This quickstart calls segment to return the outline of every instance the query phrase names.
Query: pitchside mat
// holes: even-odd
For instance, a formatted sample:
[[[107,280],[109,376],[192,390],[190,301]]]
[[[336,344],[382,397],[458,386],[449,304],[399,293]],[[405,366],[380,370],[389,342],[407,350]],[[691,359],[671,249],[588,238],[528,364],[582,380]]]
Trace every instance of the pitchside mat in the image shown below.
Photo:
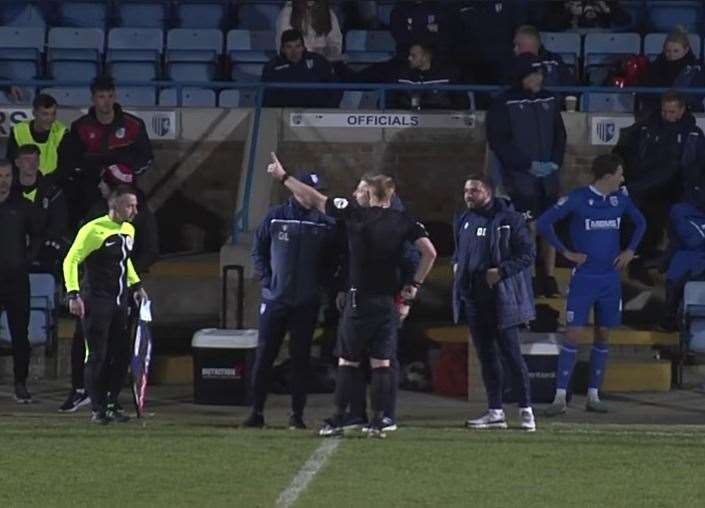
[[[320,439],[311,431],[286,430],[287,397],[273,397],[267,417],[272,429],[243,430],[234,426],[246,416],[246,408],[191,405],[187,394],[147,402],[145,418],[101,427],[89,424],[87,411],[66,415],[53,412],[64,394],[58,388],[37,394],[38,403],[20,407],[0,392],[0,507],[31,506],[150,506],[266,507],[275,506],[394,506],[563,507],[567,506],[686,507],[705,506],[705,425],[663,424],[665,414],[684,415],[684,421],[705,421],[705,398],[702,393],[689,392],[686,399],[646,398],[637,403],[618,399],[611,401],[617,415],[622,414],[625,423],[600,424],[594,415],[585,418],[577,400],[565,420],[538,419],[539,429],[534,434],[512,429],[504,431],[470,431],[462,428],[462,418],[475,414],[480,405],[421,394],[402,393],[400,430],[379,441],[353,432],[343,438]],[[314,396],[307,421],[312,428],[328,408],[330,396]],[[635,423],[632,418],[641,414],[643,422],[660,421],[653,425]],[[516,421],[515,408],[508,408],[510,423]]]

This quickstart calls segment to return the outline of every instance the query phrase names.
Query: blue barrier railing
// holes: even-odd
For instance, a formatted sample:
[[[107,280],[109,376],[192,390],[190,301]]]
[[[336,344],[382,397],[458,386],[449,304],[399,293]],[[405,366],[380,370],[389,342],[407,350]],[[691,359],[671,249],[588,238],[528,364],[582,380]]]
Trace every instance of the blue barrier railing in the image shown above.
[[[116,86],[145,86],[161,88],[176,88],[177,104],[181,104],[183,89],[191,87],[213,89],[243,89],[256,91],[250,148],[248,153],[249,159],[244,188],[242,195],[243,201],[241,207],[235,211],[233,218],[232,233],[232,243],[237,243],[240,233],[245,232],[249,229],[249,220],[250,198],[254,176],[255,162],[260,131],[261,116],[265,89],[316,90],[372,91],[378,94],[379,103],[383,109],[386,102],[386,92],[393,91],[432,90],[447,91],[482,92],[490,93],[500,91],[507,87],[498,85],[418,85],[383,83],[277,83],[220,81],[204,82],[175,82],[164,80],[159,81],[119,81]],[[622,88],[602,86],[557,86],[546,88],[551,92],[580,94],[589,93],[604,93],[658,95],[670,89],[663,87],[626,87]],[[0,86],[15,85],[21,87],[86,87],[87,83],[83,81],[17,80],[0,80]],[[695,88],[675,88],[684,93],[705,96],[705,86]]]

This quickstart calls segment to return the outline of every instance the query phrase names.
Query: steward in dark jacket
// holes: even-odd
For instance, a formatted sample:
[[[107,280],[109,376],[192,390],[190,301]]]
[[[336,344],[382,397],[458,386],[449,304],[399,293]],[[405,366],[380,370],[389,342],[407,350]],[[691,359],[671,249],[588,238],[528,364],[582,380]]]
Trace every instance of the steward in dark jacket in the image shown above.
[[[688,49],[686,54],[677,60],[668,60],[662,52],[649,66],[644,86],[674,88],[705,87],[705,72],[701,63],[693,53],[692,49]],[[693,112],[703,112],[703,96],[691,95],[686,95],[687,108]],[[659,102],[657,96],[649,95],[640,98],[643,107],[650,111],[658,110]]]
[[[502,405],[503,378],[500,357],[510,370],[521,412],[522,428],[534,431],[535,425],[531,408],[528,371],[520,350],[519,327],[535,317],[531,272],[535,259],[535,244],[525,219],[502,200],[494,197],[491,185],[485,176],[471,176],[465,181],[464,196],[468,209],[455,218],[454,233],[456,248],[453,258],[454,279],[453,292],[454,317],[457,323],[461,309],[465,312],[471,336],[479,359],[488,400],[489,411],[484,417],[466,422],[468,426],[477,428],[506,427]]]
[[[253,369],[253,412],[243,425],[249,427],[261,427],[264,423],[263,411],[270,384],[273,365],[287,332],[289,333],[289,350],[292,363],[292,376],[290,385],[292,397],[292,414],[289,427],[304,428],[303,413],[306,401],[310,351],[313,334],[318,319],[320,299],[324,283],[332,283],[332,272],[338,259],[335,250],[335,222],[316,209],[307,209],[293,197],[284,204],[273,207],[257,229],[252,252],[255,271],[261,280],[262,298],[259,315],[259,329],[257,355]],[[304,174],[300,179],[312,187],[320,187],[320,179],[316,173]]]
[[[334,82],[334,71],[330,63],[321,55],[307,51],[300,32],[296,30],[287,30],[282,34],[281,53],[266,64],[263,70],[261,82],[325,83]],[[272,88],[265,91],[264,106],[269,107],[330,108],[337,108],[343,94],[337,90],[311,90],[299,89],[293,90]]]

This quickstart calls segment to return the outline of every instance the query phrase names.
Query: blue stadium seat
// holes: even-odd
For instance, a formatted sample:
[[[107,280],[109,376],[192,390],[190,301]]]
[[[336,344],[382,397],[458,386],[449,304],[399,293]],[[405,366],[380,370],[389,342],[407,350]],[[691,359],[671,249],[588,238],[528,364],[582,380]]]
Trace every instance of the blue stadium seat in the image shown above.
[[[153,87],[118,87],[116,91],[117,100],[122,106],[135,107],[152,107],[156,106],[156,89]]]
[[[89,1],[65,1],[61,3],[61,25],[67,27],[75,27],[96,28],[105,29],[108,15],[108,7],[105,2]]]
[[[166,53],[167,73],[171,79],[186,81],[207,81],[215,79],[218,57],[222,54],[223,42],[223,35],[220,30],[212,29],[171,29],[167,35],[167,48]]]
[[[0,22],[3,26],[18,27],[33,27],[46,29],[47,22],[44,17],[38,5],[34,2],[3,2],[0,5]]]
[[[91,80],[98,74],[104,45],[104,33],[101,29],[87,28],[56,27],[49,30],[47,58],[49,75],[55,79],[66,80]]]
[[[581,111],[588,112],[611,112],[632,113],[634,110],[634,94],[604,93],[593,93],[582,94],[581,99]]]
[[[690,0],[690,1],[669,0],[665,1],[661,0],[651,0],[647,2],[647,10],[650,27],[653,31],[662,32],[669,32],[677,25],[682,25],[690,32],[699,32],[702,21],[702,2]]]
[[[541,32],[541,38],[542,44],[548,51],[559,54],[563,59],[566,64],[572,65],[576,65],[581,55],[581,39],[579,34],[568,32]]]
[[[227,36],[226,50],[231,64],[231,79],[238,81],[255,81],[260,79],[263,66],[277,53],[274,42],[275,36],[273,31],[230,30]]]
[[[227,89],[220,91],[218,103],[219,107],[228,108],[234,108],[253,107],[256,102],[256,91],[245,89],[241,90],[235,89]]]
[[[109,72],[117,81],[149,81],[159,79],[158,68],[155,62],[123,61],[113,61],[106,64]]]
[[[644,49],[643,53],[651,60],[655,59],[662,51],[664,42],[667,36],[665,33],[649,33],[644,38]],[[688,34],[689,42],[690,40],[691,49],[696,58],[700,60],[701,54],[701,38],[696,34]]]
[[[76,60],[56,60],[48,63],[48,73],[53,79],[65,81],[92,81],[99,73],[99,66],[97,62],[82,61]]]
[[[349,30],[345,37],[345,53],[348,57],[348,61],[354,69],[361,64],[367,64],[385,61],[393,57],[395,52],[395,43],[390,32],[384,31]]]
[[[43,28],[31,27],[0,27],[0,59],[19,60],[34,60],[39,61],[44,50],[45,40],[45,32]]]
[[[42,89],[40,93],[45,93],[50,95],[55,98],[58,103],[62,106],[83,107],[87,107],[91,102],[91,95],[89,87],[51,87]]]
[[[391,13],[395,6],[397,2],[393,0],[383,0],[377,3],[377,17],[381,24],[386,27],[390,26]]]
[[[123,27],[140,28],[151,28],[164,29],[168,26],[170,17],[169,4],[168,0],[136,1],[129,1],[121,0],[117,6],[117,18],[119,25]]]
[[[179,21],[179,26],[183,28],[220,28],[225,24],[226,10],[226,6],[224,2],[215,0],[217,1],[186,2],[182,1],[177,4],[177,17]]]
[[[163,52],[163,30],[155,28],[113,28],[108,35],[108,44],[106,57],[106,61],[116,60],[133,61],[143,61],[154,62],[159,60]]]
[[[165,89],[161,90],[159,97],[159,105],[163,107],[196,107],[211,108],[216,106],[216,95],[214,90],[201,88],[183,87],[181,104],[177,104],[177,91],[173,88]]]
[[[261,63],[253,63],[249,62],[243,63],[234,62],[231,67],[231,79],[235,81],[244,81],[249,82],[256,81],[260,81],[263,69],[265,64]]]
[[[276,20],[285,2],[269,2],[263,3],[262,2],[244,2],[238,8],[239,27],[252,30],[274,30],[276,27]]]
[[[0,74],[3,78],[21,80],[34,79],[40,76],[40,70],[36,61],[32,60],[0,60]]]
[[[607,74],[608,67],[620,58],[629,55],[641,54],[641,37],[636,33],[590,33],[585,36],[584,55],[584,72],[590,84],[603,84]]]
[[[34,346],[46,345],[50,346],[54,344],[56,333],[56,322],[54,313],[56,308],[56,285],[53,275],[46,273],[33,273],[29,275],[30,281],[30,320],[28,333],[30,344]],[[9,343],[11,339],[5,312],[3,312],[0,321],[0,341]]]

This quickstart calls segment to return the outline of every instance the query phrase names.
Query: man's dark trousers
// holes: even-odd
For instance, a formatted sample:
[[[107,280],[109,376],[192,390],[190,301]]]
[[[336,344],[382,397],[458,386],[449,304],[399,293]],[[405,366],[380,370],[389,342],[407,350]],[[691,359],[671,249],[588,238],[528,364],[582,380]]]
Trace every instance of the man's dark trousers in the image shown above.
[[[28,331],[30,315],[30,297],[29,276],[27,272],[18,273],[0,273],[0,310],[6,310],[9,330],[12,340],[14,374],[15,382],[26,382],[28,375],[31,349],[28,337]]]
[[[318,318],[319,306],[317,302],[309,305],[293,306],[271,301],[263,301],[260,308],[258,346],[253,372],[253,410],[259,413],[263,411],[267,395],[270,389],[272,374],[272,368],[287,332],[289,332],[289,352],[292,366],[290,387],[292,399],[292,412],[296,415],[302,415],[306,402],[310,365],[310,351],[313,334]]]
[[[488,399],[488,408],[493,409],[502,409],[503,380],[501,355],[504,359],[504,363],[510,370],[511,378],[514,382],[514,390],[520,407],[531,407],[528,370],[521,354],[519,335],[517,326],[499,329],[494,295],[494,291],[487,288],[482,295],[472,299],[465,300],[465,309],[471,335],[481,366],[482,375]]]

